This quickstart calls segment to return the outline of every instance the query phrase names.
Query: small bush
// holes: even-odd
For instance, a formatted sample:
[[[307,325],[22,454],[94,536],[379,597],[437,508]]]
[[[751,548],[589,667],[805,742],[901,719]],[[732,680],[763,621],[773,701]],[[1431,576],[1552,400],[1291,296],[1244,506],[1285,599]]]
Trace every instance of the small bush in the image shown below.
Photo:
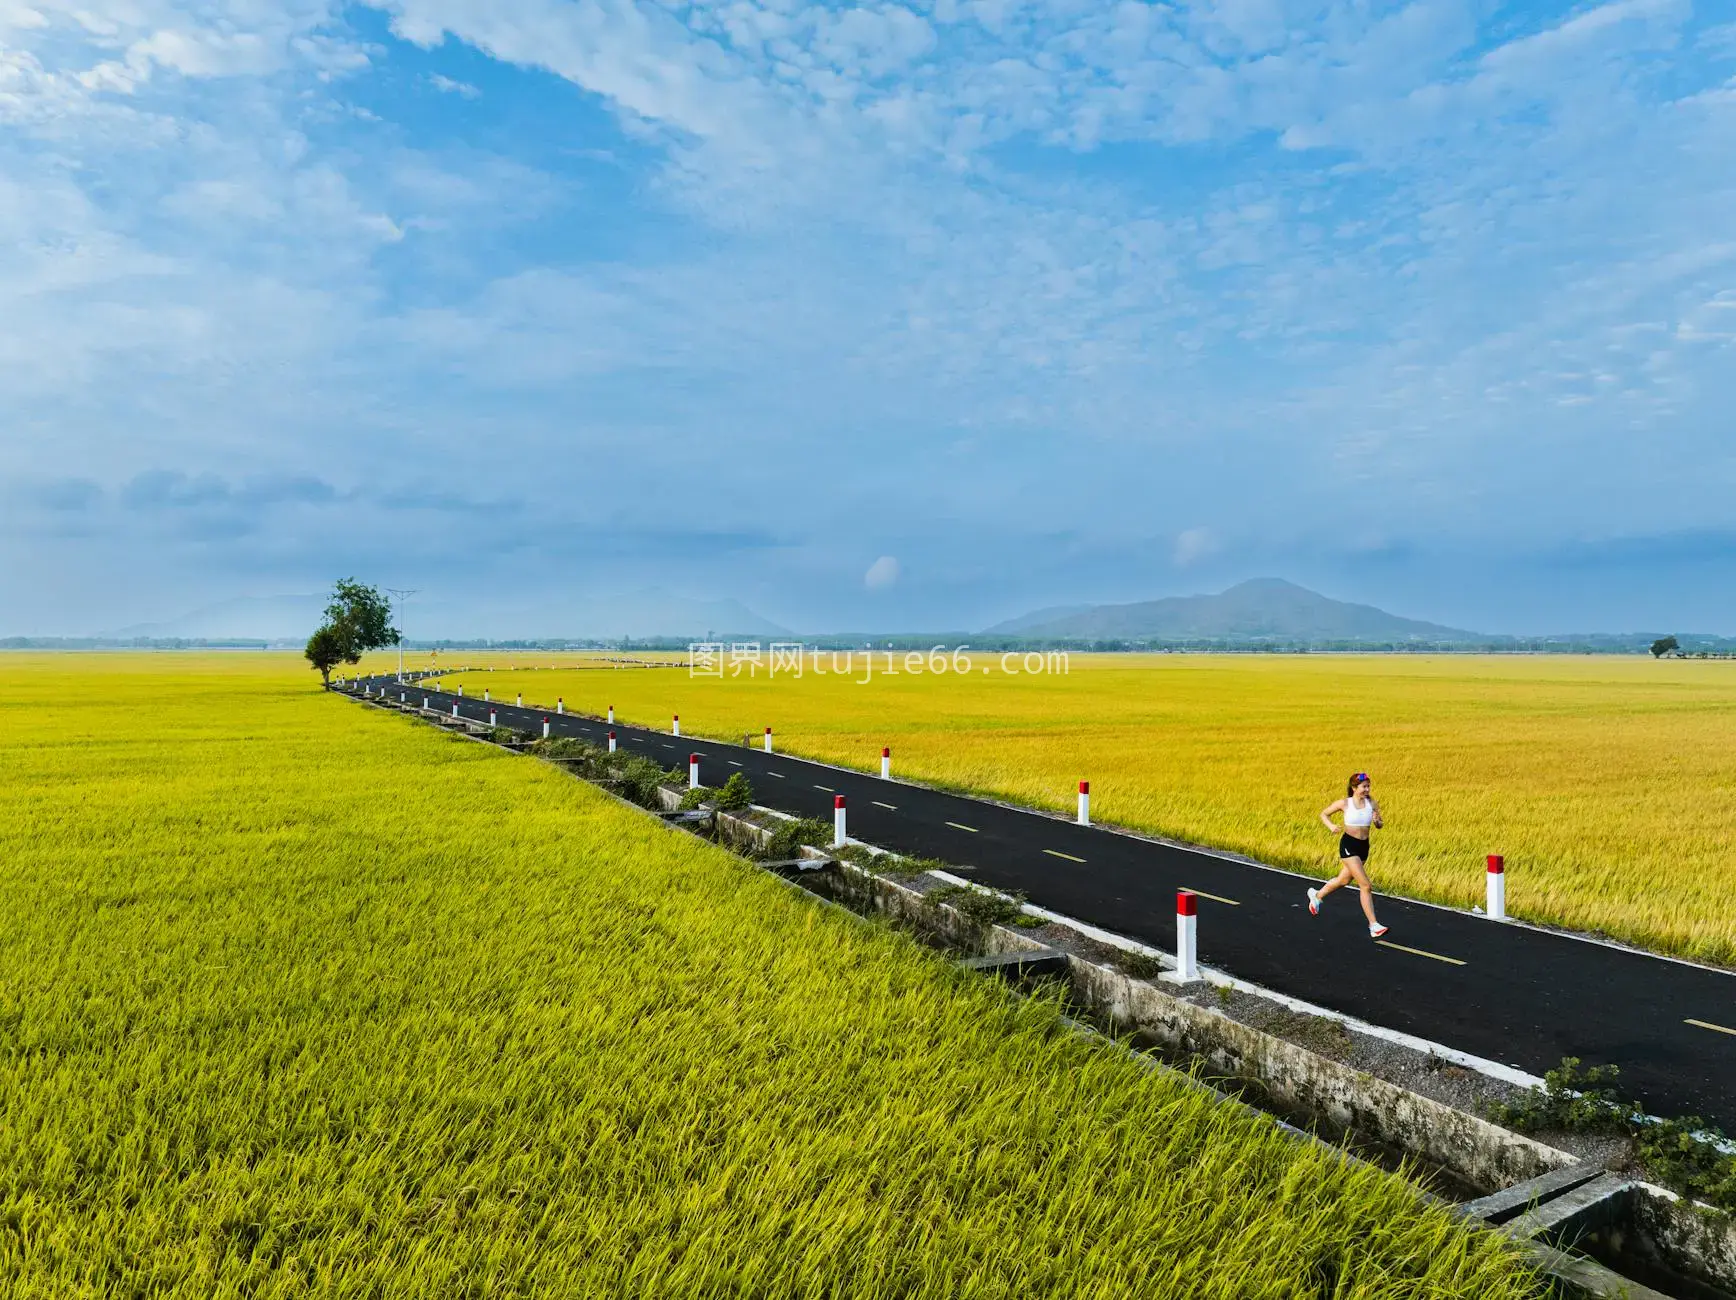
[[[717,805],[721,810],[738,811],[748,809],[753,804],[753,790],[744,773],[736,772],[729,777],[718,796]]]
[[[785,860],[797,857],[802,846],[822,847],[828,845],[833,833],[833,828],[825,823],[816,819],[799,819],[782,823],[772,836],[764,851],[767,860]]]
[[[1165,971],[1165,966],[1156,956],[1140,953],[1128,953],[1116,959],[1122,970],[1132,978],[1146,980],[1154,979]]]
[[[1545,1075],[1544,1088],[1532,1090],[1517,1103],[1490,1107],[1491,1118],[1522,1131],[1542,1129],[1626,1133],[1634,1142],[1634,1151],[1649,1176],[1677,1192],[1728,1213],[1736,1213],[1736,1156],[1721,1149],[1726,1135],[1695,1117],[1648,1121],[1639,1106],[1620,1099],[1613,1085],[1619,1077],[1618,1066],[1604,1066],[1581,1070],[1579,1058],[1570,1057]]]
[[[1498,1104],[1491,1108],[1491,1116],[1495,1121],[1523,1131],[1545,1129],[1579,1132],[1617,1132],[1631,1129],[1636,1109],[1621,1102],[1611,1086],[1619,1076],[1618,1066],[1598,1066],[1582,1071],[1580,1058],[1567,1057],[1558,1068],[1546,1072],[1543,1090],[1533,1089],[1514,1105]]]
[[[1724,1138],[1721,1130],[1709,1129],[1696,1117],[1647,1124],[1636,1135],[1637,1152],[1648,1173],[1668,1187],[1729,1213],[1736,1213],[1736,1156],[1720,1151],[1715,1144]]]
[[[715,802],[718,796],[718,792],[711,788],[703,786],[689,788],[682,796],[678,806],[678,810],[685,811],[697,808],[703,803]]]
[[[886,855],[876,865],[876,869],[887,875],[908,880],[932,871],[946,870],[951,865],[939,859],[920,857]]]
[[[652,760],[643,756],[616,754],[614,763],[610,766],[608,780],[625,798],[644,807],[655,810],[661,807],[658,791],[667,779],[667,774]]]
[[[957,885],[946,885],[924,894],[925,901],[937,906],[943,903],[949,905],[973,925],[985,928],[992,925],[1013,925],[1023,918],[1022,907],[1026,899],[1019,893],[1002,894],[997,892],[988,892]]]

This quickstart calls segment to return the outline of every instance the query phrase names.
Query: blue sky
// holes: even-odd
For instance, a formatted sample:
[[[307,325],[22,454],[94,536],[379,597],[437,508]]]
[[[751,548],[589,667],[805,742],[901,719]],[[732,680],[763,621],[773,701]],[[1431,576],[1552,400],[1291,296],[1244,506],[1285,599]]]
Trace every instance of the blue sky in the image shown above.
[[[168,617],[229,598],[316,591],[343,574],[417,589],[422,632],[510,635],[587,631],[612,602],[724,595],[796,630],[978,627],[1041,605],[1190,593],[1270,574],[1417,617],[1495,631],[1736,627],[1736,6],[1667,0],[1539,6],[1451,3],[1024,4],[1011,0],[846,6],[539,0],[0,0],[0,633],[82,633]]]

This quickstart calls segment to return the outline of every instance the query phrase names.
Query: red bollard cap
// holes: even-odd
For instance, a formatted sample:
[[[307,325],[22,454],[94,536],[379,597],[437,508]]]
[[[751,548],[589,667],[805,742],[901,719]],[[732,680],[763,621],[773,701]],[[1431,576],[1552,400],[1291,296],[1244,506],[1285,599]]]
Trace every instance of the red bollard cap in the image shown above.
[[[836,795],[834,805],[835,809],[841,809],[845,808],[845,796],[841,795]]]
[[[608,733],[608,739],[616,739],[616,734],[613,730]]]
[[[1089,794],[1089,782],[1085,780],[1080,780],[1078,789],[1080,794]]]
[[[690,765],[697,765],[700,760],[700,756],[695,753],[690,755]]]
[[[1186,889],[1177,891],[1176,908],[1178,916],[1195,916],[1197,909],[1197,895],[1192,891]]]
[[[889,747],[883,747],[882,757],[890,757],[890,751]]]
[[[1487,856],[1487,871],[1491,874],[1504,874],[1504,857],[1501,855],[1494,855],[1492,854]]]

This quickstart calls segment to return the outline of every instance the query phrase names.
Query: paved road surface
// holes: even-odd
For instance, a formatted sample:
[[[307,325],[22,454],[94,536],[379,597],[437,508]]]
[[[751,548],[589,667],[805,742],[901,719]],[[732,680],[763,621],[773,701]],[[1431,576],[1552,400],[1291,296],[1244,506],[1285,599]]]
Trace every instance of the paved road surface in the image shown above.
[[[684,769],[690,752],[701,755],[701,782],[718,787],[736,770],[748,774],[757,803],[830,822],[835,794],[846,795],[849,835],[895,851],[943,859],[983,884],[1023,892],[1031,902],[1173,953],[1175,892],[1179,887],[1199,890],[1199,961],[1276,991],[1540,1075],[1569,1055],[1621,1067],[1622,1089],[1662,1115],[1696,1115],[1736,1133],[1736,975],[1390,897],[1378,898],[1378,912],[1390,931],[1384,943],[1371,942],[1354,891],[1335,893],[1318,918],[1306,911],[1306,877],[1065,820],[732,744],[681,737],[580,716],[466,699],[414,685],[393,686],[389,677],[371,681],[448,710],[456,700],[464,717],[485,723],[491,707],[505,726],[536,731],[547,715],[553,734],[603,743],[612,728],[621,748]],[[1323,833],[1322,872],[1331,846]]]

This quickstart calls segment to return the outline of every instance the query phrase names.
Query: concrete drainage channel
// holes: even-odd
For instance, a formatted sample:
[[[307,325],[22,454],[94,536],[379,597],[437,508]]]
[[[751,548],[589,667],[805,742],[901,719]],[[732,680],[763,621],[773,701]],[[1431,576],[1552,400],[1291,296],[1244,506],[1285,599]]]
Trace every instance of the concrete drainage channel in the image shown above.
[[[1161,985],[1175,963],[1166,955],[1122,940],[1168,971],[1140,979],[1093,955],[1111,937],[1059,917],[1045,925],[1046,942],[1006,925],[977,923],[949,901],[927,899],[920,881],[896,879],[808,847],[795,859],[760,864],[802,892],[860,915],[886,917],[969,968],[1017,987],[1059,986],[1083,1032],[1100,1031],[1134,1043],[1154,1068],[1180,1067],[1235,1090],[1217,1095],[1272,1115],[1301,1141],[1324,1141],[1324,1133],[1345,1159],[1366,1159],[1392,1169],[1399,1161],[1466,1221],[1504,1234],[1523,1248],[1564,1294],[1575,1296],[1736,1300],[1736,1222],[1660,1188],[1510,1130],[1241,1021]],[[764,848],[787,815],[761,806],[735,814],[709,806],[679,811],[685,790],[663,787],[664,820],[749,855]],[[367,703],[426,719],[458,735],[494,744],[492,729],[447,714],[377,697]],[[526,742],[509,740],[502,747],[522,751]]]

